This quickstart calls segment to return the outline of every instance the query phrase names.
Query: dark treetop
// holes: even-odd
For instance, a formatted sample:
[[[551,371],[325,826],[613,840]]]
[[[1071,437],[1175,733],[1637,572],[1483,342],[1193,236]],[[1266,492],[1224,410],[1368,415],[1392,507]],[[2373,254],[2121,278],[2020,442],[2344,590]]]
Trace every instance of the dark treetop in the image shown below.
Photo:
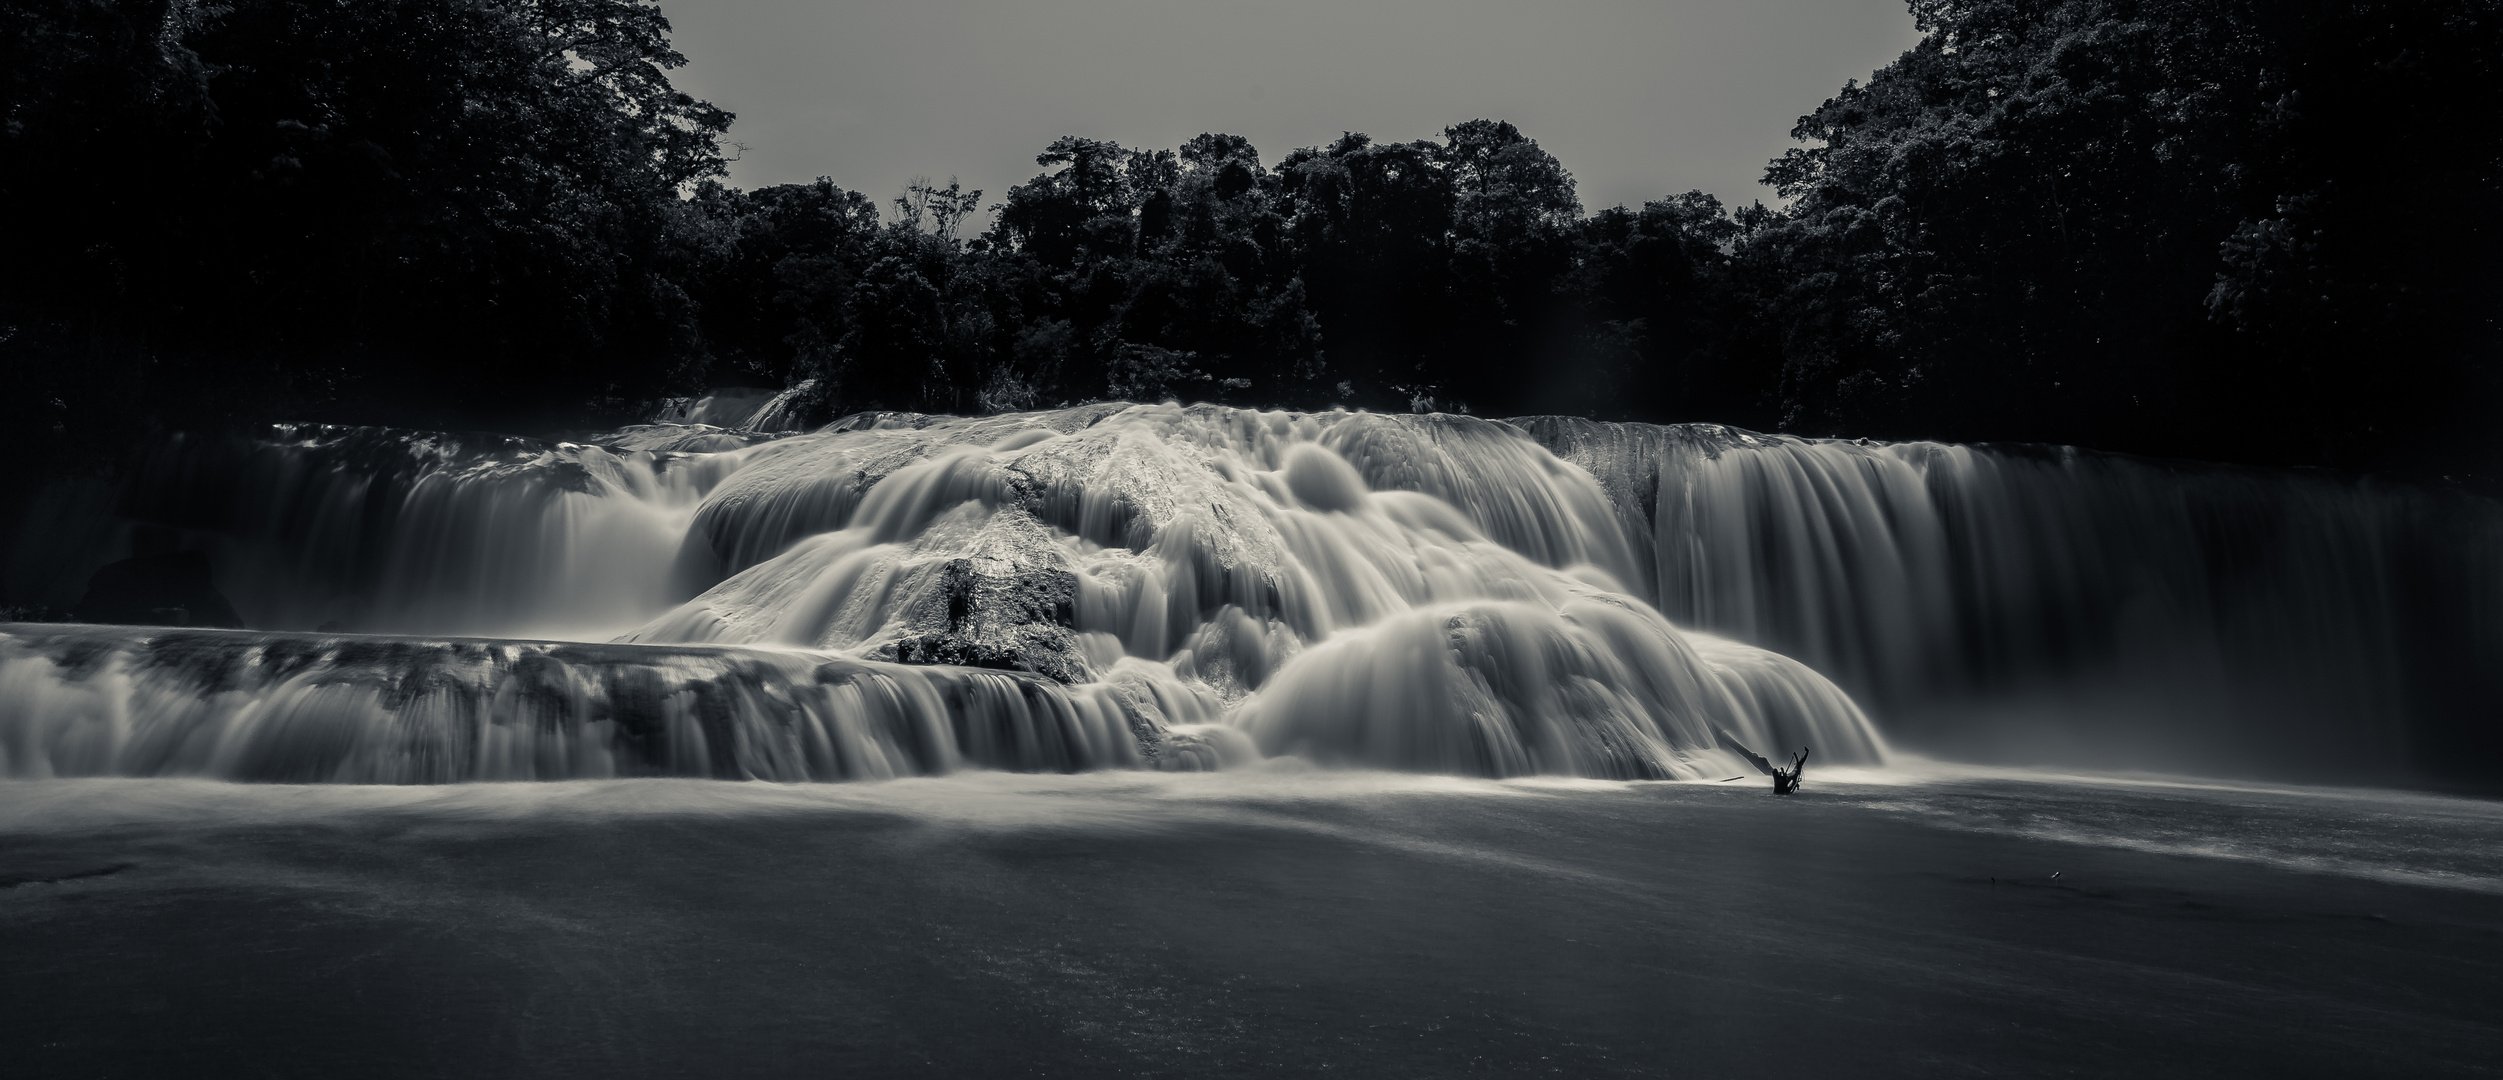
[[[292,417],[431,425],[565,426],[626,417],[668,393],[815,379],[814,416],[874,407],[979,412],[1106,397],[1714,421],[1816,434],[2071,442],[2164,455],[2490,474],[2503,284],[2503,0],[1915,1],[1921,44],[1799,121],[1801,144],[1767,170],[1784,203],[1730,210],[1702,193],[1586,212],[1565,167],[1510,124],[1472,120],[1415,143],[1352,135],[1268,161],[1242,138],[1210,133],[1170,151],[1065,137],[1037,157],[1043,172],[999,197],[921,182],[886,206],[826,181],[741,192],[718,183],[729,114],[671,89],[668,26],[656,7],[630,0],[27,0],[0,11],[0,230],[0,405],[10,437],[57,472],[161,428]]]

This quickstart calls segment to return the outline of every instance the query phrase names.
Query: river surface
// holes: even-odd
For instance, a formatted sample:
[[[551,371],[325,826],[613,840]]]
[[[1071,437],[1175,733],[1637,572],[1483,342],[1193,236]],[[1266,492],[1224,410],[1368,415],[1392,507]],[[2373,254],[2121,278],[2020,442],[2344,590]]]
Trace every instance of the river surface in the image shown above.
[[[1908,760],[1883,770],[1810,770],[1805,794],[1778,800],[1759,777],[1733,783],[1491,780],[1311,768],[1289,761],[1213,774],[962,775],[823,786],[660,779],[403,787],[110,779],[19,781],[0,786],[0,1036],[27,1075],[742,1076],[1799,1075],[2492,1075],[2503,1049],[2503,803],[2452,796],[1973,769]]]

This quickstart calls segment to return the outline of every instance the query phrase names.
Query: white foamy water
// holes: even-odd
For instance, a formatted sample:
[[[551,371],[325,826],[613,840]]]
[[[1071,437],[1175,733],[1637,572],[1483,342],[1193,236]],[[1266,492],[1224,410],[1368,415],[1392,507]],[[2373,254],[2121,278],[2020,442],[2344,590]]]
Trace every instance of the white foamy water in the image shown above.
[[[164,499],[219,489],[198,514],[244,571],[230,583],[248,620],[274,628],[343,620],[365,634],[12,628],[0,634],[0,695],[19,705],[0,725],[0,769],[17,776],[168,775],[303,781],[424,782],[655,775],[839,780],[939,773],[971,764],[1020,769],[1215,768],[1280,754],[1343,765],[1480,775],[1692,779],[1746,769],[1722,735],[1770,753],[1810,745],[1824,762],[1880,763],[1884,743],[1851,698],[1809,667],[1737,641],[1681,630],[1630,587],[1644,572],[1598,482],[1504,425],[1465,418],[1276,413],[1206,407],[1107,405],[987,418],[867,417],[776,441],[662,424],[583,444],[291,428],[221,464],[177,445],[137,487]],[[616,639],[598,648],[510,638]]]
[[[2441,755],[2441,734],[2503,693],[2491,659],[2503,630],[2503,512],[2490,502],[2341,478],[2147,461],[2068,450],[1806,440],[1719,428],[1108,404],[980,418],[865,413],[815,432],[781,435],[661,422],[568,442],[296,425],[235,445],[171,439],[117,492],[56,491],[12,557],[11,579],[77,583],[147,527],[207,553],[253,634],[19,627],[0,632],[0,769],[26,776],[106,774],[389,781],[666,775],[832,780],[931,774],[971,765],[1021,769],[1218,768],[1282,754],[1342,766],[1509,776],[1709,779],[1747,770],[1719,733],[1766,754],[1813,746],[1817,768],[1882,763],[1886,740],[1997,760],[2401,780]]]

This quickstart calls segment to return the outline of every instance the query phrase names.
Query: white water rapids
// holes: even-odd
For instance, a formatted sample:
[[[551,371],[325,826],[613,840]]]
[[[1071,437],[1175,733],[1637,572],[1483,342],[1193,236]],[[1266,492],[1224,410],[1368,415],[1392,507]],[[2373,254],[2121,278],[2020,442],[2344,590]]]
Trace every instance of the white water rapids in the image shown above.
[[[1931,744],[2107,764],[2332,762],[2364,775],[2405,765],[2418,718],[2493,698],[2478,662],[2503,641],[2494,505],[2325,478],[2179,466],[2063,451],[1798,440],[1723,429],[1110,404],[976,419],[874,414],[784,438],[658,423],[572,443],[300,426],[244,446],[169,441],[116,493],[57,491],[12,557],[11,591],[74,603],[77,583],[154,527],[205,553],[251,632],[11,624],[0,630],[0,774],[409,782],[668,774],[796,780],[921,775],[959,769],[1217,768],[1285,754],[1332,764],[1464,774],[1714,779],[1751,772],[1717,734],[1769,753],[1810,746],[1818,762],[1879,764],[1887,745],[1853,697]]]
[[[250,632],[13,626],[0,641],[0,769],[14,775],[201,775],[246,779],[408,782],[672,774],[814,780],[942,772],[966,764],[1025,769],[1212,767],[1286,753],[1327,763],[1474,774],[1698,779],[1749,771],[1717,734],[1760,748],[1812,746],[1823,761],[1876,763],[1883,743],[1848,696],[1805,666],[1764,650],[1674,626],[1624,585],[1642,574],[1597,482],[1505,427],[1487,422],[1115,405],[982,419],[874,418],[770,442],[664,425],[563,445],[317,428],[286,429],[232,462],[176,445],[130,497],[198,509]]]

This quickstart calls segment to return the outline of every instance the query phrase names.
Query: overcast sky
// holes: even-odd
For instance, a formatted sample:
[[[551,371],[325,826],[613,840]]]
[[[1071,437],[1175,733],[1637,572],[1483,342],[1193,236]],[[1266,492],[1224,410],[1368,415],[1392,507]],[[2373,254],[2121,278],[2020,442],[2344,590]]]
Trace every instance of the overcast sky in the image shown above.
[[[1351,129],[1389,142],[1431,137],[1448,125],[1478,116],[1513,121],[1576,174],[1585,207],[1633,203],[1699,187],[1733,203],[1772,198],[1757,182],[1766,161],[1789,146],[1789,126],[1851,78],[1865,79],[1917,39],[1902,0],[1549,0],[1539,3],[1414,0],[882,0],[660,0],[690,65],[675,76],[679,86],[739,115],[730,137],[745,148],[731,175],[744,188],[825,177],[885,201],[918,174],[986,190],[986,207],[1039,170],[1032,158],[1057,135],[1072,134],[1165,149],[1208,130],[1248,136],[1271,164],[1297,146],[1322,144]]]

